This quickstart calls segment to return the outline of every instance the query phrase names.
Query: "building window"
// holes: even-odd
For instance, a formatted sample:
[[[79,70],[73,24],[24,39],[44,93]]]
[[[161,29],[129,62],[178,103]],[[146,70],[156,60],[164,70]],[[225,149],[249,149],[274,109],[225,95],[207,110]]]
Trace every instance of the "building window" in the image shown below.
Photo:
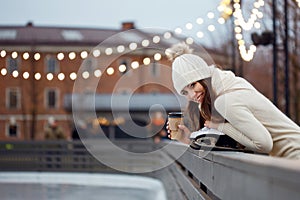
[[[155,60],[152,64],[151,69],[151,75],[154,77],[158,77],[159,75],[160,69],[159,71],[159,66],[157,65],[159,65]]]
[[[131,66],[130,67],[131,60],[129,59],[121,59],[119,62],[118,70],[120,74],[120,75],[124,75],[129,76],[131,75],[131,70],[130,72]]]
[[[61,33],[64,39],[69,41],[76,40],[74,41],[79,41],[83,40],[84,37],[83,36],[80,31],[72,30],[62,30],[62,32]]]
[[[15,59],[11,57],[8,57],[7,62],[7,67],[8,73],[12,73],[14,71],[18,71],[18,59]]]
[[[16,119],[13,117],[11,117],[9,123],[7,125],[7,136],[10,137],[18,137],[19,133],[19,127],[17,123],[16,124]]]
[[[18,126],[15,124],[9,124],[8,129],[8,136],[11,137],[17,137],[18,133]]]
[[[118,69],[121,75],[125,74],[129,71],[128,68],[129,67],[128,62],[127,60],[122,60],[119,64],[119,65]]]
[[[94,72],[97,67],[97,60],[92,58],[87,58],[87,60],[86,58],[82,64],[82,67],[83,71],[87,71],[89,74],[93,74]]]
[[[58,106],[58,90],[56,89],[48,89],[47,91],[46,89],[45,97],[46,103],[45,101],[46,107],[46,108],[50,108],[50,109],[59,107]]]
[[[84,64],[84,70],[85,68],[87,72],[88,71],[90,73],[94,72],[93,71],[93,63],[91,59],[87,59],[85,63]]]
[[[46,73],[58,73],[59,71],[59,67],[57,59],[53,56],[47,56],[46,59]]]
[[[7,95],[6,102],[7,108],[12,109],[18,109],[20,106],[20,92],[19,88],[7,88],[6,97]]]
[[[127,95],[127,94],[131,94],[132,93],[132,89],[130,88],[119,88],[117,91],[118,94]]]
[[[151,93],[149,94],[156,95],[160,93],[159,89],[153,89],[149,92]]]

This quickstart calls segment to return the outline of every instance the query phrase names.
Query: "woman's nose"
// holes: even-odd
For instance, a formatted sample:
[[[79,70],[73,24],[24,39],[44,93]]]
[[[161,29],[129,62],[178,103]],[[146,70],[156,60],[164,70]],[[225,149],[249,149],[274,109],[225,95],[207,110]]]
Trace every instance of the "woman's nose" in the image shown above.
[[[192,89],[190,92],[189,90],[189,99],[192,100],[195,98],[196,94]]]

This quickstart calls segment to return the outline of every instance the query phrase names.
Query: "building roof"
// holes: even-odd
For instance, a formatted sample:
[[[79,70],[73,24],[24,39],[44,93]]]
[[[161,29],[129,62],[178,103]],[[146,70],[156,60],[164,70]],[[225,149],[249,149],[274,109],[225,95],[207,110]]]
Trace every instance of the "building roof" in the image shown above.
[[[97,44],[102,41],[103,41],[109,37],[120,32],[120,30],[104,29],[79,28],[61,27],[47,27],[25,26],[2,26],[0,29],[0,42],[6,44],[12,44],[10,45],[16,44],[20,45],[21,44],[27,45],[38,44],[43,44],[47,45],[54,44],[68,44],[72,45],[77,44],[88,44],[92,45]]]
[[[123,24],[123,26],[119,29],[88,28],[68,27],[57,27],[35,26],[31,23],[29,23],[25,26],[0,26],[0,44],[3,45],[65,45],[75,46],[78,45],[89,45],[94,46],[100,43],[105,41],[109,38],[114,36],[118,33],[118,36],[109,41],[110,45],[127,44],[133,42],[137,42],[141,43],[145,39],[153,38],[153,36],[157,35],[162,36],[163,32],[158,30],[150,29],[134,29],[134,24],[128,27],[128,22]],[[173,41],[164,41],[160,42],[160,46],[168,47],[173,44],[182,41],[179,37],[172,38]]]
[[[163,94],[135,94],[131,95],[125,94],[104,94],[88,95],[86,94],[82,95],[78,94],[66,95],[64,101],[64,105],[67,110],[76,111],[74,110],[91,111],[95,110],[98,111],[112,111],[110,110],[119,111],[126,111],[130,110],[139,111],[149,111],[149,109],[160,109],[173,110],[177,111],[182,109],[180,108],[185,108],[187,103],[185,97],[172,94]]]
[[[127,47],[132,43],[137,43],[137,48],[141,51],[135,51],[135,54],[139,52],[145,54],[150,53],[153,48],[156,52],[159,50],[163,52],[173,45],[186,40],[186,36],[176,34],[172,31],[155,28],[135,28],[134,23],[125,21],[119,29],[90,28],[68,27],[35,26],[32,22],[24,26],[0,26],[0,44],[4,50],[9,50],[14,51],[18,50],[35,51],[53,51],[53,48],[58,48],[58,51],[68,51],[71,49],[74,51],[78,50],[79,51],[98,46],[98,48],[116,48],[120,45]],[[219,52],[214,49],[211,49],[206,47],[202,48],[200,44],[192,43],[191,47],[195,52],[200,53],[203,58],[207,56],[206,52],[215,54],[213,55],[224,57],[224,52]],[[146,40],[148,40],[149,44],[144,46],[142,43]],[[154,42],[155,36],[159,37],[158,42]],[[168,31],[169,38],[165,35]]]

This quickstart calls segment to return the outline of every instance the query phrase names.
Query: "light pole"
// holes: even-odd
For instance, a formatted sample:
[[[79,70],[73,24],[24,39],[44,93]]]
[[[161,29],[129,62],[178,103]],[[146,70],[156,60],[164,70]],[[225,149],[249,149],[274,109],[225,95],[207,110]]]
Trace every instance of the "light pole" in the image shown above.
[[[230,15],[230,19],[232,24],[233,29],[232,27],[232,68],[235,74],[236,72],[237,74],[236,67],[236,51],[235,38],[234,23],[234,19],[233,15]],[[233,3],[231,0],[231,4]]]
[[[277,0],[273,0],[272,4],[273,18],[273,102],[276,106],[278,102],[277,91],[277,28],[276,23],[277,9],[276,4],[277,6]]]
[[[272,21],[273,25],[272,38],[271,40],[265,40],[268,38],[266,33],[265,36],[266,37],[260,36],[256,33],[253,33],[251,36],[252,40],[255,45],[259,45],[261,44],[266,45],[270,43],[268,42],[272,43],[273,47],[273,102],[277,107],[278,103],[278,97],[277,92],[278,88],[277,81],[277,68],[278,58],[277,53],[278,55],[277,36],[277,26],[276,22],[277,14],[277,0],[273,0],[272,3]],[[269,31],[268,35],[272,34]]]
[[[287,116],[290,116],[289,107],[289,70],[289,44],[288,46],[289,39],[288,28],[289,30],[288,15],[288,4],[287,0],[285,0],[284,3],[284,12],[285,30],[284,28],[285,34],[284,43],[285,59],[285,63],[284,61],[285,67],[285,112]]]

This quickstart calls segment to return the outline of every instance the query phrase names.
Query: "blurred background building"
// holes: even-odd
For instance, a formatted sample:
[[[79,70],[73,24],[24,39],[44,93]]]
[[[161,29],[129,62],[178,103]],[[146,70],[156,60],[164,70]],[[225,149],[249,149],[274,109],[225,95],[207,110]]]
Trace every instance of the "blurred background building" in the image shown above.
[[[34,26],[31,21],[24,26],[0,26],[0,40],[1,52],[0,57],[1,75],[0,84],[2,98],[0,102],[0,140],[44,140],[44,130],[50,119],[54,118],[62,128],[68,139],[74,127],[72,115],[72,98],[78,91],[73,92],[76,79],[91,80],[92,88],[96,85],[96,102],[95,107],[100,119],[98,122],[107,125],[112,122],[110,103],[112,94],[124,99],[124,95],[134,92],[135,96],[131,101],[131,110],[134,114],[133,118],[145,124],[149,123],[148,109],[155,103],[161,104],[168,110],[176,110],[180,109],[172,88],[170,69],[170,63],[164,55],[165,49],[176,43],[181,42],[182,38],[173,37],[169,40],[164,38],[170,37],[174,33],[169,32],[169,37],[166,33],[137,30],[133,22],[124,22],[119,30],[106,29]],[[215,52],[209,52],[215,61],[222,64],[226,61],[222,54]],[[80,92],[87,94],[95,92],[88,85],[84,85]],[[124,83],[116,89],[114,84],[123,76],[127,76]],[[109,61],[103,61],[112,57],[118,54],[108,66],[102,69],[100,66]],[[121,111],[125,109],[126,105],[116,104],[115,108]],[[129,69],[137,68],[143,68],[132,74]],[[83,109],[88,109],[88,105],[82,100],[82,104],[87,106]],[[94,123],[92,119],[86,119],[88,123]],[[143,45],[141,49],[136,49],[138,45]],[[118,35],[111,40],[107,38]]]
[[[273,5],[271,1],[259,0],[253,3],[243,2],[243,10],[241,1],[230,1],[224,0],[215,5],[216,12],[208,12],[207,17],[201,16],[194,21],[187,22],[184,27],[178,27],[172,31],[155,29],[137,28],[133,21],[124,21],[118,29],[73,27],[65,26],[37,26],[32,22],[20,26],[0,25],[0,83],[2,99],[0,101],[0,140],[44,140],[44,128],[49,124],[49,119],[55,119],[65,132],[68,139],[74,127],[72,102],[82,105],[80,109],[88,111],[96,110],[97,114],[95,118],[85,118],[85,123],[111,125],[125,122],[122,118],[112,119],[112,106],[121,113],[130,108],[133,119],[147,125],[152,120],[148,112],[155,104],[159,104],[168,111],[179,109],[177,97],[172,87],[170,72],[170,63],[165,56],[165,49],[176,43],[184,41],[193,46],[198,51],[200,44],[204,46],[206,54],[200,51],[196,52],[204,57],[209,64],[213,62],[233,71],[239,76],[244,77],[273,102],[294,121],[299,124],[299,100],[300,96],[299,83],[299,63],[298,16],[299,6],[295,4],[289,4],[289,22],[290,34],[286,34],[287,25],[284,15],[279,14],[285,12],[284,1]],[[248,13],[251,17],[246,22],[241,13]],[[95,103],[91,106],[90,99],[95,99]],[[272,17],[276,23],[272,28]],[[285,27],[277,26],[286,23]],[[210,45],[205,46],[208,40]],[[191,37],[195,33],[197,37]]]

